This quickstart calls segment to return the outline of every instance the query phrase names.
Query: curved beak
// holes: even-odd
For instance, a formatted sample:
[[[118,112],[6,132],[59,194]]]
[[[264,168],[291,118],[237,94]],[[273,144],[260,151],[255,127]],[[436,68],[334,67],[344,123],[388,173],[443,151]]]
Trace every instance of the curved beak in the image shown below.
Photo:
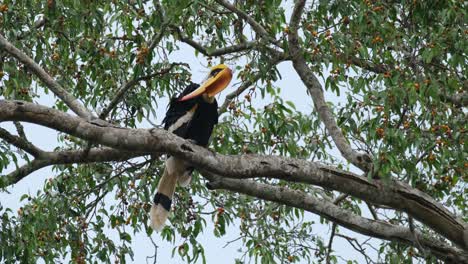
[[[226,88],[230,82],[232,78],[232,71],[228,67],[224,66],[219,73],[212,77],[210,77],[198,88],[194,91],[189,94],[183,97],[178,101],[185,101],[196,97],[206,93],[209,97],[213,97],[220,92]]]

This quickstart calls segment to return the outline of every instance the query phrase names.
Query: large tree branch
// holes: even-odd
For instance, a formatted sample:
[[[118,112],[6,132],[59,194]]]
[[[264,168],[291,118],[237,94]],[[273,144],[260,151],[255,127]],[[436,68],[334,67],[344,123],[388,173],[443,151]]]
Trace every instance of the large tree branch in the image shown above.
[[[85,118],[92,118],[93,114],[80,103],[73,95],[69,93],[57,82],[48,74],[36,63],[28,56],[24,53],[15,47],[9,42],[0,34],[0,48],[4,50],[17,59],[21,62],[42,81],[46,84],[49,89],[57,96],[74,112],[79,116]]]
[[[2,128],[0,128],[0,138],[20,149],[21,149],[27,152],[33,156],[33,157],[37,157],[43,154],[45,152],[35,146],[30,142],[26,140],[22,137],[16,136],[11,134],[6,130]]]
[[[418,232],[419,241],[416,241],[414,235],[410,229],[380,221],[373,220],[362,217],[340,207],[332,202],[325,199],[319,199],[300,191],[289,189],[285,187],[278,187],[249,180],[240,180],[221,177],[209,173],[204,175],[210,182],[208,186],[215,189],[224,189],[241,193],[255,197],[306,210],[324,217],[333,222],[359,233],[373,237],[399,242],[414,246],[419,243],[426,249],[430,250],[432,254],[443,260],[455,263],[468,263],[468,252],[449,246],[442,242],[428,238]]]
[[[306,2],[302,0],[297,2],[293,11],[293,15],[290,21],[290,27],[288,37],[290,53],[292,58],[293,66],[310,93],[314,103],[314,106],[326,128],[329,132],[332,138],[343,157],[356,166],[366,172],[371,171],[371,159],[365,154],[359,153],[353,150],[337,124],[332,112],[326,103],[321,85],[319,81],[314,74],[312,70],[308,66],[299,43],[298,32],[298,26],[303,9]]]
[[[184,140],[162,129],[128,129],[114,126],[98,119],[88,121],[54,109],[26,102],[0,100],[0,121],[25,121],[48,127],[83,139],[126,151],[148,153],[164,152],[182,158],[191,163],[196,167],[225,177],[240,178],[268,177],[311,184],[349,194],[375,204],[389,206],[398,210],[404,211],[463,248],[468,250],[468,225],[426,194],[404,183],[394,180],[384,183],[377,180],[373,181],[355,174],[315,162],[278,156],[248,155],[231,156],[218,154]]]
[[[63,164],[86,163],[100,162],[121,161],[136,157],[145,155],[145,153],[137,152],[128,152],[116,149],[105,147],[107,148],[94,148],[87,150],[70,150],[51,152],[42,152],[40,156],[31,162],[22,166],[4,177],[3,186],[7,186],[15,184],[33,172],[47,166],[54,165]]]

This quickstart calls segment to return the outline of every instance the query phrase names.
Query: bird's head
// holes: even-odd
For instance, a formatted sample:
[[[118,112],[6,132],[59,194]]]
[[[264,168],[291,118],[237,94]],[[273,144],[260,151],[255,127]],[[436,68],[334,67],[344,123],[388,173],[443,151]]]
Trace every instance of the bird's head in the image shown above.
[[[205,79],[203,83],[195,90],[179,99],[179,101],[185,101],[199,96],[203,96],[204,100],[211,101],[215,98],[213,97],[227,87],[232,78],[232,71],[227,66],[223,64],[219,64],[211,68],[211,69],[208,75]]]

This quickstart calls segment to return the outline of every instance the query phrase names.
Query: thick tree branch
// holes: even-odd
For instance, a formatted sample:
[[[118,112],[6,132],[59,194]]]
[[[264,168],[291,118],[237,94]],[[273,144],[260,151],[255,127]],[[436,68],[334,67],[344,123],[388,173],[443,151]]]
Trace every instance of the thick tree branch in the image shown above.
[[[93,148],[89,150],[75,150],[51,152],[41,152],[41,155],[30,163],[24,165],[16,170],[5,176],[3,183],[7,186],[15,184],[33,172],[47,166],[54,165],[63,164],[86,163],[100,162],[121,161],[136,157],[145,155],[145,153],[137,152],[127,152],[120,150],[109,148]]]
[[[216,189],[224,189],[275,202],[302,209],[322,216],[338,224],[356,232],[366,235],[392,241],[400,242],[411,245],[416,245],[417,243],[412,232],[407,228],[379,221],[368,219],[341,208],[330,201],[318,199],[301,191],[293,190],[283,187],[278,187],[249,180],[240,180],[221,177],[211,174],[203,174],[210,180],[209,187]],[[419,241],[423,247],[429,249],[434,255],[443,260],[450,261],[454,263],[468,263],[468,253],[458,248],[448,246],[444,243],[436,240],[425,237],[420,233],[417,235],[422,238]]]
[[[32,156],[37,158],[39,156],[45,152],[35,146],[30,142],[26,140],[22,137],[19,137],[11,134],[6,130],[2,128],[0,128],[0,138],[20,149],[21,149],[27,152],[32,155]]]
[[[240,178],[267,177],[306,183],[327,188],[351,195],[374,204],[391,206],[397,210],[404,211],[463,248],[468,250],[468,225],[462,220],[454,215],[428,195],[401,182],[393,180],[385,184],[377,180],[373,181],[355,174],[315,162],[278,156],[248,155],[231,156],[218,154],[184,140],[162,129],[129,129],[117,127],[98,119],[88,121],[54,109],[22,101],[10,101],[0,100],[0,121],[25,121],[48,127],[77,137],[111,147],[131,152],[152,153],[164,152],[182,158],[191,163],[197,168],[226,177]]]
[[[6,187],[15,184],[28,175],[38,170],[47,166],[52,165],[46,160],[40,160],[36,159],[18,168],[14,171],[2,177],[2,182],[1,180],[0,188]]]
[[[4,50],[17,59],[21,62],[42,81],[46,84],[49,89],[57,96],[74,112],[79,116],[85,118],[91,118],[93,117],[92,113],[81,104],[73,95],[69,93],[36,63],[29,57],[24,53],[15,47],[9,42],[0,34],[0,49]]]
[[[291,28],[297,32],[297,29],[299,25],[303,11],[304,10],[306,1],[304,0],[299,0],[295,2],[295,5],[291,14],[289,25],[290,29],[292,29]]]
[[[306,1],[298,1],[293,11],[293,16],[291,19],[288,37],[290,53],[292,58],[293,66],[310,93],[312,97],[316,111],[317,111],[322,121],[329,132],[332,138],[343,157],[356,166],[366,172],[371,171],[371,159],[365,154],[361,154],[353,150],[337,124],[332,112],[326,103],[321,85],[319,81],[314,74],[312,70],[308,66],[299,43],[298,32],[298,24]]]

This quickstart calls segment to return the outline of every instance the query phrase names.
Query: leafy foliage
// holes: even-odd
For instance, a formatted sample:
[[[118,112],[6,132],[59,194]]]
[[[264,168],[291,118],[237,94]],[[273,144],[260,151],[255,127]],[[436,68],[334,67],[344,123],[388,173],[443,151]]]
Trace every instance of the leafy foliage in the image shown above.
[[[138,80],[106,118],[118,125],[135,128],[159,117],[154,109],[161,108],[161,99],[173,96],[191,80],[190,67],[183,61],[172,61],[171,56],[190,40],[201,44],[205,49],[196,48],[193,54],[210,65],[220,62],[235,65],[240,82],[251,82],[245,93],[230,100],[212,137],[211,148],[223,154],[260,153],[301,158],[345,167],[350,165],[332,153],[333,143],[316,113],[300,112],[294,102],[283,100],[280,92],[294,87],[277,87],[276,80],[286,77],[272,63],[275,49],[288,50],[287,35],[291,3],[280,1],[236,1],[237,6],[266,29],[269,37],[276,39],[275,45],[261,41],[243,19],[212,1],[165,0],[161,1],[79,1],[71,0],[25,1],[5,0],[0,5],[0,23],[3,35],[18,48],[30,56],[63,86],[93,111],[99,113],[107,107],[121,87],[129,82]],[[382,179],[394,178],[408,183],[432,196],[467,220],[467,181],[466,110],[467,68],[466,7],[463,1],[315,1],[308,5],[300,26],[301,43],[307,63],[323,80],[326,91],[343,99],[341,104],[331,104],[340,128],[352,144],[373,157],[374,168]],[[125,262],[133,257],[131,242],[136,231],[154,235],[147,225],[147,212],[163,166],[160,159],[145,157],[122,162],[78,165],[58,165],[53,168],[55,174],[36,195],[23,195],[24,205],[17,213],[0,205],[0,259],[6,263],[43,261],[51,264],[61,259],[69,259],[76,263]],[[223,237],[231,226],[238,226],[243,253],[238,260],[239,264],[250,258],[259,263],[308,261],[320,263],[327,258],[327,239],[314,233],[318,225],[300,210],[225,191],[208,191],[202,177],[196,175],[189,189],[178,189],[169,225],[161,233],[162,238],[172,243],[180,236],[185,242],[174,246],[173,253],[189,263],[206,262],[203,245],[197,241],[213,222],[213,235]],[[3,98],[38,102],[48,88],[13,58],[0,51],[0,91]],[[410,263],[414,260],[437,262],[434,258],[415,253],[417,249],[392,242],[381,242],[377,258],[388,263]],[[1,139],[0,144],[0,172],[5,173],[6,167],[20,159],[29,160],[28,156]],[[323,198],[337,195],[329,190],[319,190],[307,185],[268,179],[257,180],[302,191]],[[70,136],[59,134],[60,149],[82,149],[89,143]],[[229,46],[250,42],[255,43],[247,49],[215,56],[208,55]],[[406,216],[381,209],[383,219],[406,226]],[[347,198],[340,206],[361,215],[362,200]],[[67,112],[67,106],[57,99],[54,107]],[[110,232],[118,232],[119,242],[110,239]],[[333,252],[328,260],[337,263],[339,255]],[[427,235],[434,235],[427,228],[420,226]]]

